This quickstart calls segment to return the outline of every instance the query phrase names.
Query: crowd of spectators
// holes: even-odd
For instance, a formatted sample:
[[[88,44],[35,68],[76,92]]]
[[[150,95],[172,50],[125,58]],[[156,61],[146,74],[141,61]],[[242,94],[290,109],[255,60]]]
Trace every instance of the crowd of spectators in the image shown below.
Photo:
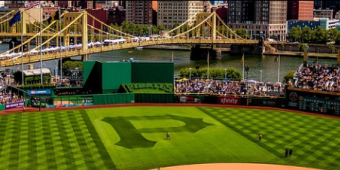
[[[189,80],[183,79],[181,80],[175,80],[175,93],[184,93],[188,94],[189,93],[203,94],[214,95],[235,95],[233,96],[242,95],[249,95],[270,96],[284,96],[284,86],[279,83],[260,82],[250,81],[246,82],[240,81],[227,81],[223,80],[205,79],[199,79]]]
[[[297,88],[308,89],[322,91],[328,91],[339,92],[340,90],[340,85],[339,81],[340,73],[340,67],[337,65],[328,66],[328,64],[322,64],[324,65],[314,63],[310,65],[307,64],[297,70],[296,74],[296,78],[294,83],[293,85]]]
[[[18,102],[25,101],[24,97],[23,96],[19,96],[19,95],[10,91],[8,93],[4,91],[3,91],[1,92],[0,93],[0,104],[5,104]]]

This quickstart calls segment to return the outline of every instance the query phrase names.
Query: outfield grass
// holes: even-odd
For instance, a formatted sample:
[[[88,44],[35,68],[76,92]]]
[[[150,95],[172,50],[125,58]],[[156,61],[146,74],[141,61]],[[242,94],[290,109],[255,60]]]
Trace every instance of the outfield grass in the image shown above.
[[[122,107],[114,108],[45,112],[4,115],[0,117],[0,169],[109,169],[134,170],[186,164],[227,162],[262,163],[283,164],[328,169],[340,169],[340,151],[336,148],[340,145],[339,126],[340,120],[279,111],[244,109],[237,109],[198,107]],[[292,148],[294,152],[292,158],[283,158],[285,148]],[[263,143],[257,142],[259,133],[263,133]],[[165,140],[166,131],[170,132],[171,140]]]

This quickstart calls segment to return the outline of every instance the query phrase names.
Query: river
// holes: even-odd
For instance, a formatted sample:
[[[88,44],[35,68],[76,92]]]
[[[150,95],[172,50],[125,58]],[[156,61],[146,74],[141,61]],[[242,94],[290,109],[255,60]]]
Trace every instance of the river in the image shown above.
[[[126,49],[122,50],[93,54],[90,55],[90,60],[103,61],[114,61],[132,58],[136,60],[145,61],[165,61],[170,62],[172,53],[173,51],[174,57],[175,77],[180,77],[178,76],[180,69],[192,67],[194,69],[196,64],[199,64],[202,68],[207,66],[207,60],[194,61],[190,60],[190,51],[180,51],[164,50],[144,49],[140,50],[134,49]],[[245,55],[245,66],[249,66],[249,74],[247,78],[260,81],[260,70],[262,70],[262,80],[265,81],[276,82],[278,77],[278,62],[273,62],[276,56],[254,55]],[[210,68],[227,68],[232,67],[238,70],[242,73],[242,65],[241,61],[242,55],[233,56],[223,52],[221,60],[210,60]],[[281,56],[280,69],[280,81],[282,81],[285,74],[287,72],[290,70],[296,70],[301,65],[303,61],[303,57],[285,56]],[[43,62],[43,67],[46,67],[52,70],[54,75],[55,65],[56,61],[52,60]],[[4,52],[8,50],[9,46],[6,42],[0,45],[0,52]],[[324,62],[329,63],[336,63],[336,59],[319,59],[320,63]],[[14,70],[21,69],[21,65],[19,66],[9,67]],[[40,62],[33,64],[35,68],[40,68]],[[71,59],[80,59],[79,55],[78,57],[74,57]],[[24,65],[24,69],[27,69],[27,65]],[[130,54],[129,51],[134,51]],[[1,68],[2,71],[5,68]],[[310,60],[314,60],[313,58]]]

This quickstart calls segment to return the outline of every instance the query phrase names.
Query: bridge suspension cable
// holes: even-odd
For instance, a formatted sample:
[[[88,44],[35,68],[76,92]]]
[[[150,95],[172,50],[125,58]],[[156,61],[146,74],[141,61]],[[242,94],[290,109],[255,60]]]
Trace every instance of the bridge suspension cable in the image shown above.
[[[192,28],[183,33],[181,33],[172,37],[175,37],[173,38],[177,37],[182,36],[180,35],[186,34],[200,26],[204,23],[214,15],[214,13],[211,14],[205,19]]]
[[[61,30],[53,36],[44,42],[32,49],[24,53],[19,57],[12,58],[9,60],[13,60],[18,58],[23,57],[27,55],[32,51],[38,49],[43,46],[50,42],[52,39],[58,36],[62,33],[77,21],[85,14],[82,13],[77,17]]]
[[[93,17],[91,18],[103,25],[110,29],[114,30],[116,32],[126,35],[128,37],[136,37],[134,35],[128,34],[114,28],[101,21],[92,15],[88,13],[86,14],[91,17]]]
[[[1,54],[1,55],[8,54],[11,52],[12,52],[17,49],[18,49],[24,45],[28,43],[35,38],[39,36],[42,32],[46,31],[49,27],[55,23],[56,23],[56,20],[54,21],[47,27],[46,27],[38,33],[33,36],[18,46],[15,47]]]
[[[197,16],[197,12],[195,15],[191,17],[191,18],[180,25],[176,27],[169,31],[167,32],[170,33],[178,29],[183,26],[189,22]]]
[[[224,26],[228,29],[226,30],[230,30],[228,31],[235,36],[235,39],[236,37],[242,39],[240,40],[244,40],[244,38],[243,38],[238,35],[226,25],[218,15],[216,15],[216,16],[223,25]]]

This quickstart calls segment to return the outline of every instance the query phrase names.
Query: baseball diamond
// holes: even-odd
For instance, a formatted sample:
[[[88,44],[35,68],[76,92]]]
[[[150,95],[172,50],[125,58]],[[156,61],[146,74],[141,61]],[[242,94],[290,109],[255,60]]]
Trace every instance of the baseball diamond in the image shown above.
[[[42,112],[36,112],[9,114],[0,116],[0,169],[110,169],[114,170],[141,169],[150,169],[180,165],[210,163],[252,163],[275,164],[308,167],[322,169],[340,169],[340,153],[337,149],[340,139],[337,135],[340,131],[339,119],[294,113],[287,111],[246,108],[205,107],[199,106],[178,107],[148,106],[132,106],[130,107],[100,108],[92,108],[76,110],[57,110]],[[289,158],[284,157],[285,148],[294,149],[293,156]],[[258,143],[258,133],[263,133],[262,143]],[[167,131],[171,133],[171,140],[165,140]]]

